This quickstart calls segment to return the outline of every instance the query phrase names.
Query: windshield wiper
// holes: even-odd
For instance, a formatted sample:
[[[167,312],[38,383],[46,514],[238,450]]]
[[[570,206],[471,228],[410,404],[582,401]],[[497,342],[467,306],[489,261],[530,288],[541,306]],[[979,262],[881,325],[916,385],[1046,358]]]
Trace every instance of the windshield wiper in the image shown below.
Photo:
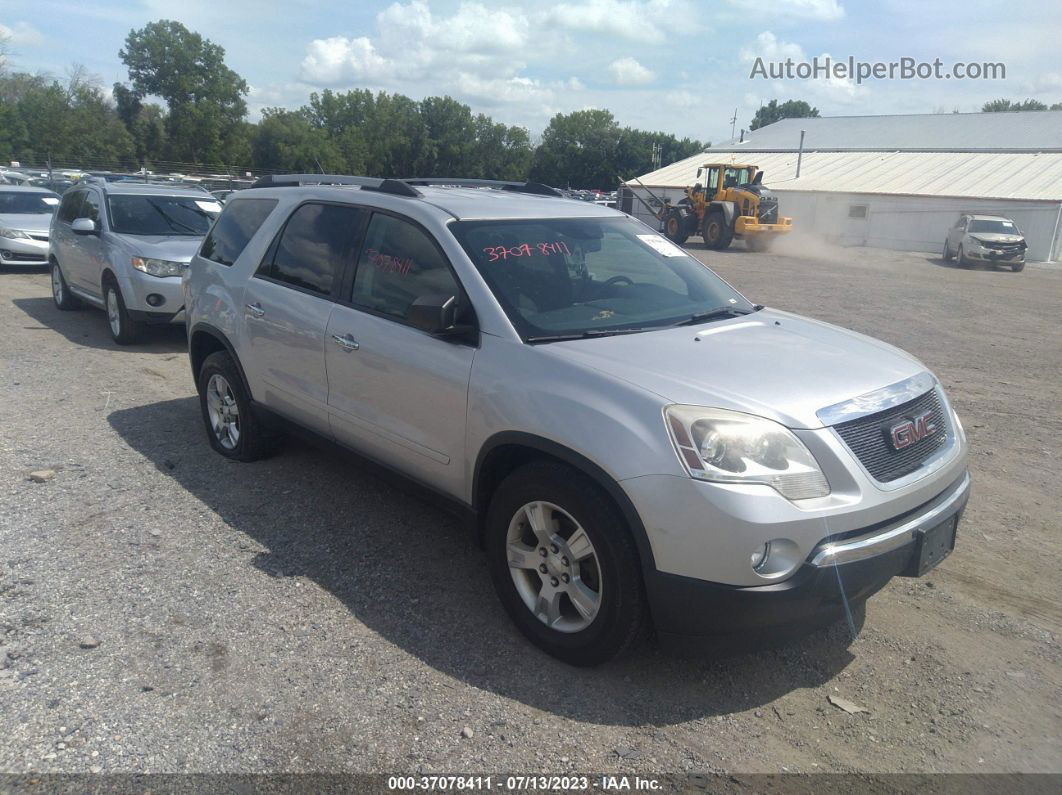
[[[540,343],[577,340],[628,334],[659,330],[660,326],[640,327],[616,329],[591,329],[580,332],[568,334],[544,335],[530,336],[526,338],[526,343]]]
[[[743,309],[731,306],[722,306],[706,311],[693,314],[684,319],[672,324],[672,327],[695,325],[700,323],[727,317],[736,317],[746,315],[764,308],[762,305],[757,305],[751,309]]]
[[[174,231],[178,231],[178,227],[182,227],[187,230],[187,234],[194,235],[200,234],[198,230],[173,218],[167,213],[157,204],[149,199],[146,199],[147,203],[154,208],[159,215],[167,222]]]

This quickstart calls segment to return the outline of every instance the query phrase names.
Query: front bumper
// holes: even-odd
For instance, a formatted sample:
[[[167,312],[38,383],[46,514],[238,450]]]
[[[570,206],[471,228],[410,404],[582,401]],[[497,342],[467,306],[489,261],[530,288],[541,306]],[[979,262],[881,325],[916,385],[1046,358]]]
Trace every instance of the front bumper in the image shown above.
[[[964,472],[961,478],[933,500],[882,525],[826,539],[815,548],[795,574],[781,582],[751,587],[735,587],[662,572],[648,577],[646,586],[658,635],[664,645],[688,644],[691,637],[711,638],[714,644],[729,637],[739,646],[755,645],[806,632],[812,628],[837,621],[880,589],[894,576],[918,576],[919,534],[954,518],[958,522],[970,493],[970,476]]]
[[[154,323],[184,323],[184,297],[181,276],[155,277],[129,267],[126,274],[123,286],[123,297],[131,317],[141,322]]]
[[[964,255],[967,260],[1007,264],[1024,262],[1025,256],[1025,251],[1013,252],[1000,251],[987,248],[972,248],[963,251]]]
[[[15,239],[3,237],[0,240],[0,264],[13,266],[48,265],[49,242],[45,240],[19,238]]]

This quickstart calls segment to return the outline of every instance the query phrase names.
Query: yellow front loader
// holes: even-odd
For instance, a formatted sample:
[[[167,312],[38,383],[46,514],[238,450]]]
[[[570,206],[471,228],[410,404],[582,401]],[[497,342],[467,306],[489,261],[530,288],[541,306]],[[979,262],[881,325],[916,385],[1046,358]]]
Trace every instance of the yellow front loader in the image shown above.
[[[745,240],[749,249],[756,251],[766,251],[777,237],[792,230],[792,218],[779,216],[778,200],[762,183],[763,172],[752,164],[705,164],[697,170],[697,184],[685,189],[685,197],[675,205],[666,200],[658,213],[667,237],[680,245],[691,235],[700,234],[709,248],[720,250],[728,248],[734,237]]]

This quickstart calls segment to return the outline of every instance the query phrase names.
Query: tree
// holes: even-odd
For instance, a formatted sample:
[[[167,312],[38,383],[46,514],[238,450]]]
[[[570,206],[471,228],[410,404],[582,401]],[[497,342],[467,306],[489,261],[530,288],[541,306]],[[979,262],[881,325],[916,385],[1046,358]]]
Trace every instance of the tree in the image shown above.
[[[314,126],[304,111],[291,111],[279,108],[269,108],[264,111],[262,120],[256,126],[253,133],[252,156],[254,163],[260,168],[301,173],[340,172],[345,170],[343,156],[325,131]]]
[[[132,90],[139,101],[148,96],[160,96],[167,104],[166,128],[169,158],[199,163],[219,163],[231,158],[247,142],[238,140],[242,132],[241,123],[246,113],[247,83],[224,63],[224,49],[175,21],[159,20],[129,33],[119,56],[128,68]]]
[[[618,182],[615,165],[618,146],[622,132],[612,113],[606,110],[588,109],[554,116],[543,133],[542,140],[535,153],[530,177],[537,181],[561,187],[599,188],[614,185]]]
[[[755,130],[786,118],[808,118],[819,117],[819,111],[802,100],[788,100],[780,104],[773,98],[768,104],[759,107],[750,124],[750,130]]]
[[[1028,99],[1019,102],[1002,98],[985,103],[982,108],[982,112],[1034,111],[1040,111],[1047,110],[1048,106],[1044,103],[1033,99]],[[1062,109],[1062,103],[1058,106],[1052,107],[1052,109]]]

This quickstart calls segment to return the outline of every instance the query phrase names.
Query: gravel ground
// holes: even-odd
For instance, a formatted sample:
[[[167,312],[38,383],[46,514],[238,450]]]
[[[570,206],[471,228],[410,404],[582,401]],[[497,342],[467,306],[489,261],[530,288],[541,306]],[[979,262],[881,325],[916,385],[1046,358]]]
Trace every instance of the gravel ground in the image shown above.
[[[513,629],[493,596],[482,554],[458,520],[335,453],[292,442],[275,458],[250,465],[230,464],[209,450],[200,423],[180,328],[157,329],[134,350],[112,346],[101,311],[57,312],[44,273],[0,273],[0,701],[0,772],[523,772],[1062,771],[1060,562],[1062,351],[1058,335],[1062,268],[1030,265],[1024,273],[957,270],[932,256],[792,243],[792,255],[691,249],[754,300],[831,321],[892,341],[919,356],[943,379],[970,435],[975,488],[953,557],[923,580],[895,580],[869,603],[864,631],[853,643],[841,627],[778,649],[715,660],[674,658],[649,648],[629,659],[594,670],[572,669],[535,651]],[[851,715],[829,702],[833,695],[867,709]],[[52,479],[34,483],[31,471],[54,469]]]

